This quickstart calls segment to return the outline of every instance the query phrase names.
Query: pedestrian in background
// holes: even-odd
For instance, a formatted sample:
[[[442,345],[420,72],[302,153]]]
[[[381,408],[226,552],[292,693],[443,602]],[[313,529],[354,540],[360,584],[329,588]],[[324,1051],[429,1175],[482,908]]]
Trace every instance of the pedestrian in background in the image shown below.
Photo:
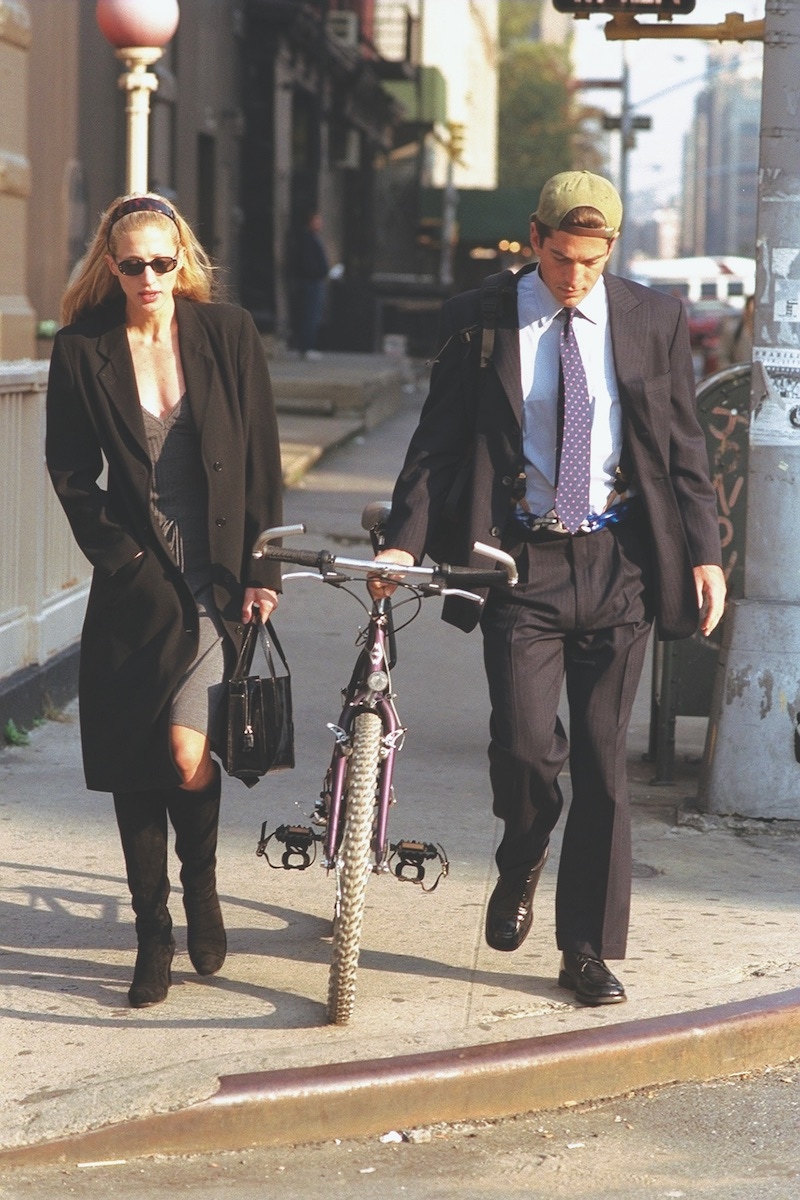
[[[289,272],[294,314],[294,341],[303,358],[312,360],[319,359],[318,336],[324,314],[330,266],[321,235],[322,225],[322,215],[315,209],[295,232],[290,253]]]
[[[512,553],[521,579],[514,591],[491,589],[480,617],[491,706],[490,776],[496,814],[505,827],[496,855],[499,877],[486,913],[486,940],[495,950],[514,951],[522,944],[531,926],[534,894],[563,801],[557,777],[569,757],[572,797],[561,850],[556,893],[556,940],[562,956],[558,982],[588,1006],[621,1002],[626,991],[604,960],[625,958],[631,891],[631,843],[626,770],[626,735],[653,618],[665,640],[711,632],[722,615],[725,592],[716,509],[704,437],[696,416],[692,358],[685,314],[681,301],[604,272],[622,224],[622,201],[608,180],[587,172],[563,172],[546,182],[531,221],[531,244],[538,261],[510,277],[493,302],[494,343],[491,360],[482,366],[486,306],[478,289],[446,302],[428,396],[395,488],[383,557],[411,564],[432,547],[450,562],[478,564],[468,550],[477,539]],[[467,631],[479,622],[478,606],[454,597],[446,601],[443,617]],[[566,678],[570,742],[557,712]],[[449,508],[457,513],[456,527],[447,533],[442,519]],[[373,580],[373,595],[392,588]],[[469,480],[459,496],[453,494],[462,478]]]
[[[176,207],[155,194],[117,198],[104,213],[89,250],[63,296],[63,327],[55,338],[48,385],[46,455],[51,477],[78,544],[94,568],[81,642],[79,697],[83,761],[88,788],[112,792],[136,920],[138,951],[128,1000],[136,1008],[165,1000],[175,946],[168,904],[167,817],[172,822],[181,869],[189,955],[199,975],[217,972],[225,959],[226,936],[216,888],[216,851],[220,804],[220,768],[210,755],[218,740],[224,689],[247,622],[267,619],[277,603],[278,570],[250,558],[257,532],[281,523],[282,483],[278,435],[265,354],[249,313],[230,305],[212,303],[212,268],[205,253]]]

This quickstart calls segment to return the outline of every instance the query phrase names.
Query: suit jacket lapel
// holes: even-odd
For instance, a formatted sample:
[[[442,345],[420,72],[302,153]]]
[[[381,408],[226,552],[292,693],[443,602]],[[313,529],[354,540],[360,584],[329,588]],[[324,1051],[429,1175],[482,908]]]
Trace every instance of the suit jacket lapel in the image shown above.
[[[496,330],[495,347],[493,359],[498,378],[508,398],[517,421],[522,424],[523,401],[520,368],[519,331],[515,324],[514,328],[501,327]]]
[[[647,306],[642,304],[635,292],[618,276],[606,274],[605,281],[608,295],[609,319],[616,374],[621,390],[627,394],[643,401],[644,397],[642,384],[647,372],[644,356],[648,342],[646,335],[650,316]]]
[[[201,446],[211,434],[211,424],[207,418],[209,407],[214,411],[213,397],[220,387],[220,380],[213,356],[210,352],[206,332],[199,320],[194,303],[178,297],[176,301],[180,349],[188,400],[196,428],[200,432]]]
[[[519,341],[519,324],[516,285],[513,291],[513,302],[507,305],[508,312],[504,312],[496,330],[493,360],[498,377],[511,405],[515,418],[521,427],[523,418],[523,401]],[[520,271],[517,278],[536,269],[536,264],[531,264]]]
[[[128,343],[123,309],[121,310],[120,319],[100,334],[96,347],[101,364],[97,374],[98,382],[105,393],[111,407],[132,439],[132,448],[148,465],[150,461],[133,364]]]

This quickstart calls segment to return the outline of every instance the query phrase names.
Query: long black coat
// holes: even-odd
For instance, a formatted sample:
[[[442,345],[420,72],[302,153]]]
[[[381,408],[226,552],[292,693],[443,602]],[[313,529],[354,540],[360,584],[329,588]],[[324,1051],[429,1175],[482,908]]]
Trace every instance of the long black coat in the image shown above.
[[[79,692],[82,747],[87,786],[98,791],[134,791],[173,785],[180,780],[169,749],[170,702],[177,685],[196,655],[199,631],[196,604],[150,513],[151,466],[121,302],[100,309],[56,334],[47,393],[46,458],[51,477],[77,541],[95,569],[82,633]],[[279,568],[251,558],[252,545],[260,529],[282,523],[282,482],[279,442],[268,369],[260,339],[249,314],[235,306],[197,303],[176,297],[179,340],[188,400],[199,436],[208,496],[208,531],[214,595],[233,650],[241,641],[240,613],[244,586],[280,587]],[[108,464],[107,482],[99,484],[104,458]]]
[[[410,551],[418,559],[438,541],[437,554],[455,563],[481,565],[469,549],[475,540],[498,546],[512,507],[515,482],[524,468],[522,437],[523,400],[520,367],[516,287],[510,291],[498,322],[493,359],[488,368],[480,369],[481,311],[479,290],[463,293],[444,304],[441,327],[442,349],[432,370],[430,391],[394,492],[386,545]],[[693,566],[721,563],[718,520],[705,440],[696,416],[695,389],[687,323],[680,301],[611,274],[605,274],[610,326],[626,447],[643,500],[651,536],[655,612],[660,636],[669,640],[694,634],[699,618]],[[457,500],[461,519],[442,542],[442,518],[466,460],[471,464],[469,481]],[[478,622],[478,607],[474,603],[449,597],[443,611],[444,618],[468,631]]]

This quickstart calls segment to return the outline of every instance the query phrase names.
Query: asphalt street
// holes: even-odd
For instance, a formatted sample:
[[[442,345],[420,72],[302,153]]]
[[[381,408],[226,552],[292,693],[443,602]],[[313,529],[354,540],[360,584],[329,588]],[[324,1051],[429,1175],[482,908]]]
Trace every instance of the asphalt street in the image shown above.
[[[166,1194],[200,1200],[314,1200],[323,1193],[333,1200],[493,1200],[764,1200],[796,1200],[800,1193],[800,1067],[796,1061],[762,1072],[702,1083],[649,1089],[606,1101],[492,1121],[445,1122],[408,1130],[391,1129],[373,1137],[239,1152],[108,1163],[88,1163],[19,1171],[0,1180],[1,1200],[50,1200],[71,1195],[86,1200],[152,1200]]]

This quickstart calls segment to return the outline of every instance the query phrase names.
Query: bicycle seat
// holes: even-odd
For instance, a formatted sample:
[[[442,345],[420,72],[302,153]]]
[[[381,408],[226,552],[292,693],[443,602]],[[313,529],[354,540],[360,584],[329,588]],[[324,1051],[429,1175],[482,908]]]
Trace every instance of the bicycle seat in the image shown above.
[[[368,531],[385,526],[391,512],[391,501],[372,501],[366,505],[363,511],[361,520],[362,528]]]

